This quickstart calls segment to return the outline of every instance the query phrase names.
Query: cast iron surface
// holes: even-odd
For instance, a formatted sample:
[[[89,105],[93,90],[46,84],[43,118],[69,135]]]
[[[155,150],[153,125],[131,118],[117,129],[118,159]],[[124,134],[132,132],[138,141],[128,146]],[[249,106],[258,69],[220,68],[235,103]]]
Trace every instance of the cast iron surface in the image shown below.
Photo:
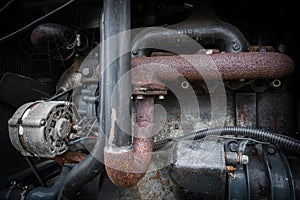
[[[133,71],[132,76],[133,82],[147,84],[154,80],[174,81],[181,76],[183,76],[188,80],[192,82],[203,80],[216,80],[219,76],[219,72],[223,80],[248,79],[264,79],[279,78],[292,73],[294,70],[294,62],[290,57],[284,54],[269,52],[248,52],[246,53],[222,53],[209,55],[205,54],[173,56],[150,57],[134,58],[132,60],[132,67],[137,69]],[[139,70],[138,66],[144,66]],[[214,69],[218,69],[217,73]]]

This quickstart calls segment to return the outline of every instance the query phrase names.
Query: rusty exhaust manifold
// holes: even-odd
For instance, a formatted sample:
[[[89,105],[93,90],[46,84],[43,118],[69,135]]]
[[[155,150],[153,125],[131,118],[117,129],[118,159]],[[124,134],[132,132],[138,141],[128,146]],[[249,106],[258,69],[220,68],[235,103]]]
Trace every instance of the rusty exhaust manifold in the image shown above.
[[[152,81],[153,78],[165,81],[173,81],[178,80],[179,76],[183,76],[191,82],[195,82],[204,80],[217,80],[220,74],[223,80],[252,79],[269,79],[280,78],[293,72],[294,68],[294,62],[290,57],[284,54],[271,52],[244,52],[242,53],[221,53],[209,55],[205,54],[174,56],[146,57],[136,58],[132,59],[132,68],[138,68],[141,66],[140,70],[134,70],[132,77],[133,83],[142,84],[146,84]],[[215,68],[219,73],[215,73]],[[209,65],[215,65],[213,67]]]
[[[154,141],[153,137],[154,127],[154,96],[148,96],[144,99],[140,100],[136,100],[136,122],[134,127],[133,142],[131,148],[125,147],[118,147],[111,145],[105,147],[104,152],[104,160],[107,173],[110,178],[112,182],[121,187],[129,187],[137,184],[139,180],[143,177],[147,170],[151,159],[151,153],[153,149]]]
[[[261,79],[280,78],[293,72],[294,68],[294,63],[292,59],[286,55],[278,53],[268,52],[249,52],[247,53],[224,53],[208,55],[204,54],[177,56],[171,56],[151,57],[135,58],[131,60],[132,68],[137,69],[141,66],[145,66],[138,70],[132,70],[132,80],[133,84],[142,85],[147,85],[157,78],[166,81],[174,81],[178,80],[179,76],[183,76],[191,82],[195,82],[202,81],[205,77],[205,80],[216,80],[219,76],[212,72],[207,63],[214,64],[219,72],[223,80],[233,80],[242,78],[249,79]],[[151,153],[153,149],[154,117],[154,97],[145,95],[145,99],[136,100],[136,121],[133,133],[133,142],[131,147],[118,147],[111,144],[106,146],[104,152],[104,160],[107,173],[113,183],[122,187],[129,187],[136,184],[143,177],[146,172],[151,160]],[[204,74],[200,74],[197,68],[205,68]]]
[[[288,56],[277,53],[237,53],[246,51],[247,42],[244,36],[237,28],[218,19],[207,7],[197,4],[196,9],[187,21],[166,27],[176,31],[165,32],[165,30],[149,32],[141,37],[137,37],[131,49],[127,43],[130,37],[111,42],[103,46],[101,66],[110,66],[105,58],[121,52],[122,47],[126,46],[126,52],[132,50],[159,49],[165,45],[173,47],[183,47],[180,52],[192,54],[198,51],[194,51],[188,40],[180,40],[184,37],[179,33],[185,33],[205,46],[215,46],[222,50],[235,53],[224,53],[208,55],[201,54],[177,56],[145,57],[131,59],[132,82],[129,78],[126,85],[129,89],[131,81],[134,85],[142,86],[152,84],[164,85],[164,81],[176,81],[183,76],[190,82],[209,80],[261,79],[279,78],[289,74],[294,70],[294,63]],[[109,135],[109,141],[104,148],[104,162],[107,173],[112,182],[121,187],[129,187],[138,183],[146,172],[151,160],[151,153],[153,149],[154,119],[154,97],[148,94],[141,99],[136,99],[137,116],[131,141],[126,135],[115,129],[117,108],[111,106],[111,93],[119,78],[126,72],[130,70],[130,54],[118,58],[107,70],[102,69],[104,77],[100,82],[101,93],[100,110],[100,120],[104,127],[104,132]],[[105,0],[102,24],[102,39],[106,39],[123,31],[130,29],[130,1],[113,1]],[[117,98],[123,99],[128,89],[119,91]],[[160,42],[170,37],[170,42]],[[135,56],[144,56],[144,52]],[[130,124],[130,119],[123,122]],[[201,13],[197,8],[202,8]]]

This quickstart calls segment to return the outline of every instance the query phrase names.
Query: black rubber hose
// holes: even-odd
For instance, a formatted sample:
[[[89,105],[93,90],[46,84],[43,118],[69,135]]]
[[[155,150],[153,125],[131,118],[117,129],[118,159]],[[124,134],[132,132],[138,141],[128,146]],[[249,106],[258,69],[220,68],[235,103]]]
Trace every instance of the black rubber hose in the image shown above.
[[[0,199],[3,200],[16,200],[25,199],[25,198],[29,200],[42,200],[40,199],[47,200],[54,200],[56,199],[61,188],[64,182],[65,178],[70,170],[70,167],[64,166],[61,172],[59,177],[51,187],[38,187],[31,189],[28,187],[12,186],[1,191],[0,192]]]
[[[70,167],[63,166],[62,170],[59,177],[55,183],[52,187],[38,187],[33,189],[28,193],[27,198],[27,199],[34,200],[42,200],[40,199],[47,200],[54,200],[56,199],[63,184],[65,179],[68,174],[70,170]]]
[[[64,183],[60,191],[60,193],[57,199],[60,200],[72,200],[77,199],[77,195],[79,190],[86,184],[98,175],[101,174],[104,170],[104,166],[102,162],[100,161],[103,161],[103,150],[105,139],[100,136],[97,141],[94,147],[92,152],[80,163],[79,164],[74,166],[68,175],[65,179]],[[101,135],[103,134],[98,134]]]
[[[222,127],[224,128],[206,129],[189,134],[175,139],[176,140],[164,140],[159,142],[154,145],[154,150],[158,150],[166,146],[167,145],[172,144],[173,141],[184,140],[196,140],[201,139],[207,136],[214,135],[239,135],[256,139],[272,143],[277,145],[284,149],[292,151],[298,153],[300,153],[300,141],[290,137],[278,134],[276,134],[266,131],[257,129],[238,127]]]

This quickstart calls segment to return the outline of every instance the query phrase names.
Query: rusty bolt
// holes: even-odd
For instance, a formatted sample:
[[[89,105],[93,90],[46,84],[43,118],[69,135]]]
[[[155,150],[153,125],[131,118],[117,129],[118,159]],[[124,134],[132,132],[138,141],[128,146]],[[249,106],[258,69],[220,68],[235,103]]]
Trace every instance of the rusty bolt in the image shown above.
[[[81,127],[77,125],[73,124],[71,126],[71,132],[77,132],[82,129],[81,128]]]
[[[264,46],[260,46],[258,49],[259,52],[267,52],[267,48]]]
[[[232,172],[236,171],[236,168],[232,166],[226,166],[226,171],[228,172]]]

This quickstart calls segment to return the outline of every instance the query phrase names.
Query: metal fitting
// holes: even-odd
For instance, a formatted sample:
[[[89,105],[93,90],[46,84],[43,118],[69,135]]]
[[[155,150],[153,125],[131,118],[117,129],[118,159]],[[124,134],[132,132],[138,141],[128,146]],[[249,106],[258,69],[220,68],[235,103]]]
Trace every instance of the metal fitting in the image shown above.
[[[281,82],[279,79],[276,79],[271,82],[271,87],[276,88],[280,87],[282,83]]]
[[[232,166],[226,166],[226,172],[232,172],[236,171],[236,168]]]
[[[132,54],[135,55],[139,54],[138,53],[138,50],[134,50],[136,49],[132,50]]]
[[[84,69],[83,67],[82,74],[82,75],[88,78],[92,76],[93,74],[93,70],[89,67],[85,67]]]
[[[165,96],[163,95],[159,95],[158,98],[160,100],[164,100],[165,98]]]
[[[239,51],[241,47],[238,43],[235,43],[232,45],[232,49],[235,51]]]
[[[145,98],[145,96],[143,95],[137,95],[136,98],[138,100],[144,100]]]
[[[44,119],[43,118],[40,122],[41,127],[42,126],[46,125],[46,120]]]
[[[240,163],[245,165],[249,163],[249,159],[248,155],[242,155],[240,158]]]
[[[187,81],[183,81],[181,82],[181,86],[183,89],[187,89],[189,87],[189,83]]]

